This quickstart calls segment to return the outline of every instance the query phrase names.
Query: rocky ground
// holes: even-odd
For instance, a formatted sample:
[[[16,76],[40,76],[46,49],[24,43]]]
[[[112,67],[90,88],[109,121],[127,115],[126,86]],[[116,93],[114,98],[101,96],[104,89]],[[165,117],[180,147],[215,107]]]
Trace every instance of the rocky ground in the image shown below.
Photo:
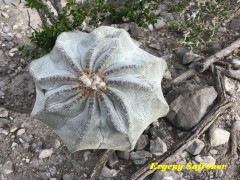
[[[35,94],[34,83],[28,72],[28,65],[31,60],[23,55],[17,49],[20,45],[29,43],[29,38],[32,32],[29,26],[29,17],[22,1],[15,0],[13,4],[9,4],[10,0],[0,1],[0,118],[0,169],[1,179],[8,180],[49,179],[53,180],[58,179],[69,180],[88,179],[103,150],[89,150],[70,153],[58,137],[45,125],[29,116],[35,100]],[[141,48],[157,56],[165,58],[168,64],[169,72],[163,82],[163,90],[171,109],[167,117],[157,120],[147,128],[141,136],[133,152],[123,152],[115,151],[103,169],[99,179],[130,179],[131,175],[147,162],[152,157],[160,156],[179,142],[209,111],[216,101],[218,95],[214,88],[215,82],[212,77],[211,72],[207,71],[200,75],[196,75],[178,86],[166,88],[169,81],[184,72],[196,61],[201,60],[203,56],[207,57],[217,52],[239,38],[240,28],[240,14],[237,10],[223,22],[216,33],[218,38],[204,46],[195,46],[188,48],[177,41],[179,34],[170,31],[167,24],[173,21],[177,21],[176,13],[170,9],[168,1],[163,2],[156,13],[159,17],[157,23],[146,30],[142,30],[132,23],[119,25],[132,34],[138,42]],[[225,158],[232,146],[230,142],[231,132],[231,127],[234,121],[240,122],[240,108],[239,104],[240,94],[240,82],[226,77],[224,83],[228,98],[233,102],[233,106],[219,116],[217,121],[178,157],[174,163],[181,164],[193,163],[197,165],[201,162],[213,164],[227,164],[227,168],[223,170],[206,170],[196,171],[183,169],[183,171],[157,171],[146,178],[150,180],[165,179],[240,179],[240,157],[233,161]],[[240,67],[240,51],[235,51],[224,60],[235,64],[236,69]],[[37,29],[40,21],[38,15],[33,11],[28,9],[30,16],[30,23],[32,27]],[[238,156],[240,145],[240,127],[238,127],[237,136]],[[228,8],[232,8],[237,1],[234,1]]]

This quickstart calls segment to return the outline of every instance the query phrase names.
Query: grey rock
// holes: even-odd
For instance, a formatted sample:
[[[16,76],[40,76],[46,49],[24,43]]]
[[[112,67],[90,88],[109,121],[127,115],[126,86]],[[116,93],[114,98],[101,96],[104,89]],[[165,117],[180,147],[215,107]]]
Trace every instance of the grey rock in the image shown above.
[[[10,27],[6,26],[4,26],[2,30],[2,32],[6,33],[10,32]],[[6,35],[6,34],[5,33],[5,35]]]
[[[0,128],[3,128],[11,122],[7,119],[5,118],[4,118],[0,118]]]
[[[14,125],[10,128],[10,132],[13,133],[17,130],[18,130],[18,127]]]
[[[154,27],[158,30],[162,29],[162,28],[166,27],[166,24],[163,19],[157,19],[157,21],[154,25]]]
[[[51,175],[51,176],[55,176],[57,174],[57,170],[55,166],[52,166],[48,168]]]
[[[117,156],[120,158],[127,160],[129,160],[130,156],[130,152],[128,151],[117,151]]]
[[[4,98],[5,93],[2,91],[0,91],[0,98]]]
[[[135,147],[136,150],[143,150],[149,142],[148,136],[146,135],[141,135],[136,144]]]
[[[218,153],[218,151],[216,149],[212,149],[208,152],[213,155],[219,154]]]
[[[215,147],[216,146],[222,145],[228,142],[230,137],[230,133],[227,131],[223,129],[219,128],[211,128],[209,132],[210,138],[210,145]]]
[[[148,29],[151,31],[155,30],[154,29],[153,25],[151,23],[149,26],[148,24]]]
[[[6,33],[2,34],[2,36],[4,40],[9,41],[13,40],[14,37],[12,33],[4,34]]]
[[[182,60],[185,55],[185,54],[189,52],[190,51],[184,48],[178,48],[174,50],[174,52],[179,59]]]
[[[175,126],[181,128],[185,130],[189,130],[198,124],[198,123],[205,114],[210,106],[216,98],[217,97],[217,93],[213,87],[212,86],[203,88],[195,85],[188,84],[186,85],[178,88],[174,90],[167,95],[168,102],[170,105],[170,111],[167,116],[167,119]]]
[[[139,27],[138,28],[137,24],[133,23],[129,23],[129,27],[132,35],[134,37],[143,37],[144,35],[144,34],[143,30]]]
[[[17,131],[17,135],[20,136],[24,134],[26,130],[24,129],[20,129]]]
[[[9,18],[9,14],[5,12],[2,12],[1,15],[6,18],[8,19]]]
[[[52,148],[50,149],[45,149],[40,152],[39,157],[40,159],[44,159],[51,156],[53,153],[53,149]]]
[[[137,160],[145,158],[149,158],[153,156],[152,155],[150,152],[143,150],[141,151],[131,152],[130,155],[130,159],[132,160],[136,160],[137,158]]]
[[[161,49],[161,45],[160,42],[154,42],[156,43],[152,43],[148,45],[150,47],[154,49],[160,50]]]
[[[163,139],[167,136],[166,135],[160,128],[160,127],[155,126],[151,128],[150,129],[150,133],[154,138],[161,137],[159,138]]]
[[[172,13],[167,13],[164,18],[165,18],[167,22],[169,22],[174,21],[174,17],[173,17]]]
[[[133,163],[136,165],[143,165],[147,160],[147,158],[142,158],[144,159],[137,159],[133,160]]]
[[[193,155],[195,155],[199,154],[204,147],[205,146],[204,142],[198,139],[194,140],[194,142],[186,148],[187,151]]]
[[[199,55],[191,52],[187,53],[183,56],[183,64],[188,64],[193,62],[198,61],[202,59],[202,56]]]
[[[157,170],[154,174],[151,180],[182,180],[182,173],[176,173],[173,171],[166,171],[162,172],[164,171],[159,171]]]
[[[2,168],[3,172],[7,175],[13,173],[13,163],[10,161],[6,161],[3,166]]]
[[[235,89],[235,84],[231,79],[226,77],[225,79],[224,77],[224,84],[226,92],[231,95],[232,94],[234,93]]]
[[[23,38],[23,35],[21,33],[17,33],[15,36],[16,38],[21,39]]]
[[[78,178],[75,174],[74,176],[74,173],[70,173],[68,174],[64,174],[63,176],[63,180],[79,180],[79,176]]]
[[[225,27],[220,27],[218,30],[218,32],[222,33],[226,33],[227,32],[227,28]]]
[[[170,71],[168,70],[167,70],[164,75],[164,78],[168,80],[172,80],[173,79]]]
[[[57,149],[61,146],[61,142],[57,139],[56,139],[53,146],[56,150]]]
[[[216,178],[218,178],[222,177],[224,173],[222,169],[218,170],[216,170],[215,173],[214,173]]]
[[[9,133],[9,131],[5,129],[1,128],[0,129],[0,134],[6,135],[6,137]]]
[[[4,118],[8,117],[9,113],[8,115],[8,110],[4,108],[2,108],[0,106],[0,118]]]
[[[158,138],[154,140],[150,140],[150,153],[151,151],[154,155],[159,156],[166,152],[167,151],[167,147],[165,143],[166,142],[163,142],[158,136]]]
[[[115,150],[109,158],[107,162],[108,166],[112,168],[119,162],[118,158],[115,152]]]
[[[99,177],[97,177],[101,180],[105,179],[106,178],[112,178],[116,176],[117,176],[118,172],[118,171],[114,169],[110,169],[105,166],[104,166],[101,172]]]
[[[196,157],[195,155],[195,161],[199,163],[204,162],[202,163],[209,164],[215,164],[216,163],[216,159],[215,159],[211,156],[210,155],[206,156],[197,155]]]
[[[3,0],[5,4],[10,5],[16,5],[20,4],[21,0]]]
[[[92,153],[89,151],[85,151],[84,154],[84,160],[87,161],[88,161],[89,157],[89,155]]]
[[[39,179],[44,180],[49,180],[51,176],[50,173],[51,172],[39,172]]]
[[[6,42],[5,45],[5,49],[9,50],[13,48],[14,47],[14,43],[10,41],[11,42]]]

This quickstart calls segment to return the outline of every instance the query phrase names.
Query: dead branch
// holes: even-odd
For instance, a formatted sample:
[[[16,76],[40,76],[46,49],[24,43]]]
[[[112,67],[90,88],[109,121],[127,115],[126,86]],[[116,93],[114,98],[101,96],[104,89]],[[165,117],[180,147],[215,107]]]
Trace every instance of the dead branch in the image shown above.
[[[33,30],[35,31],[33,32],[37,32],[38,31],[31,26],[31,21],[29,11],[27,9],[28,19],[28,26]]]
[[[166,89],[167,87],[167,89],[173,85],[176,85],[184,81],[193,76],[197,74],[198,73],[194,70],[196,69],[189,69],[189,70],[185,72],[179,76],[168,83]]]
[[[234,70],[230,69],[228,70],[224,70],[223,73],[225,75],[228,77],[232,78],[236,80],[239,80],[240,82],[240,70]]]
[[[240,130],[240,129],[239,125],[240,127],[239,121],[234,121],[231,127],[231,146],[230,155],[233,159],[234,160],[238,159],[237,146],[237,135]]]
[[[196,70],[190,69],[185,72],[176,78],[171,81],[167,86],[168,89],[171,85],[178,84],[195,75],[196,75],[197,72],[195,71],[197,70],[199,72],[203,72],[209,68],[212,64],[217,62],[219,61],[230,54],[235,50],[239,48],[240,48],[240,39],[238,39],[227,47],[223,49],[215,54],[209,57],[203,62],[199,62],[194,66],[195,68]]]
[[[210,65],[218,61],[219,61],[230,54],[235,50],[239,48],[240,48],[240,39],[238,39],[227,47],[223,49],[215,54],[209,57],[203,62],[198,65],[197,70],[201,71],[199,72],[204,72],[205,70],[209,68]]]
[[[90,180],[97,180],[97,179],[101,172],[105,164],[109,158],[110,156],[114,151],[115,150],[105,150],[98,161],[90,177]]]
[[[184,150],[197,138],[201,135],[218,119],[219,115],[223,113],[224,111],[232,106],[232,102],[228,101],[229,100],[225,98],[224,86],[222,78],[220,74],[220,71],[216,70],[216,76],[214,76],[216,79],[216,88],[218,92],[218,101],[210,111],[205,117],[198,125],[197,128],[192,129],[192,133],[185,137],[185,139],[178,144],[169,151],[165,153],[161,156],[156,158],[156,157],[153,158],[148,161],[146,165],[145,165],[135,173],[132,175],[131,179],[134,180],[141,180],[143,179],[154,172],[156,170],[150,170],[149,168],[152,162],[165,163],[169,163],[175,160],[175,158],[179,156],[182,152]]]

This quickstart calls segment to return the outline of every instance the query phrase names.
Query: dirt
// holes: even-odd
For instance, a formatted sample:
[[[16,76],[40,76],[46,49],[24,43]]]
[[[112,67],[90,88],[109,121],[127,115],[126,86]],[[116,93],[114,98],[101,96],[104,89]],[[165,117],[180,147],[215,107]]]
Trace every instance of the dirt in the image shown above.
[[[0,107],[5,107],[10,115],[0,120],[5,122],[3,127],[8,133],[0,133],[0,170],[1,174],[0,178],[6,180],[51,179],[88,179],[100,155],[104,151],[100,150],[89,150],[70,153],[54,132],[38,120],[33,119],[29,116],[35,101],[35,88],[33,80],[29,74],[28,67],[31,59],[22,55],[18,50],[12,57],[8,52],[13,48],[25,44],[29,43],[29,37],[32,31],[29,25],[29,18],[27,14],[27,10],[22,3],[16,6],[6,5],[0,0],[0,13],[7,13],[9,17],[0,16]],[[191,50],[181,45],[174,39],[174,35],[165,28],[151,31],[147,30],[143,32],[144,35],[137,38],[142,48],[150,53],[160,57],[167,56],[171,54],[171,58],[167,58],[168,67],[173,79],[188,69],[188,66],[182,64],[182,53]],[[200,139],[204,141],[206,145],[202,151],[201,155],[207,155],[211,149],[216,149],[218,153],[212,156],[217,160],[217,164],[221,164],[228,163],[228,168],[223,173],[222,177],[217,178],[214,171],[207,171],[197,172],[184,170],[182,176],[186,179],[240,179],[240,158],[232,162],[223,159],[231,148],[230,143],[214,148],[209,145],[208,131],[202,135]],[[240,13],[231,14],[231,15],[224,25],[225,31],[219,31],[216,40],[205,47],[195,47],[193,51],[207,57],[227,46],[238,38],[240,33]],[[228,98],[235,103],[233,107],[222,114],[213,126],[222,128],[230,132],[231,123],[240,116],[240,108],[239,104],[240,94],[240,84],[238,80],[229,79],[232,88],[228,92]],[[166,135],[161,139],[165,142],[170,150],[181,138],[180,134],[184,132],[174,127],[163,118],[158,120],[160,129]],[[118,157],[118,163],[112,168],[118,171],[117,176],[111,179],[130,179],[131,175],[143,165],[136,166],[131,160],[125,160]],[[215,85],[210,71],[206,71],[201,77],[195,77],[191,81],[203,86],[208,85]],[[31,27],[37,28],[40,21],[35,11],[29,10],[30,14]],[[48,158],[40,159],[39,155],[42,150],[52,148],[53,152]],[[228,56],[228,59],[240,59],[240,52]],[[163,90],[165,94],[169,93],[164,88],[171,79],[164,79],[163,84]],[[20,128],[26,130],[23,134],[17,135]],[[150,138],[149,127],[144,133]],[[6,48],[10,41],[14,44],[11,48]],[[189,156],[186,160],[193,161],[194,157]],[[11,29],[5,33],[3,29],[7,27]],[[6,36],[10,36],[10,40],[6,40]],[[181,157],[176,162],[182,162]],[[10,131],[16,127],[16,131]],[[147,178],[151,180],[151,176]],[[238,155],[240,156],[239,150]]]

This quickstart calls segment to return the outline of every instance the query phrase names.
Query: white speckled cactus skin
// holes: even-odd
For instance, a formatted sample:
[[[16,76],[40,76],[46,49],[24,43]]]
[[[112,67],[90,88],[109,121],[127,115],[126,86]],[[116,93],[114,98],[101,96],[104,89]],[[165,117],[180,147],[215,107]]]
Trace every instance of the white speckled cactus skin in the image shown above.
[[[51,127],[60,137],[71,152],[86,149],[101,149],[132,150],[141,133],[146,129],[149,124],[168,113],[169,108],[163,96],[161,86],[161,80],[167,67],[165,60],[152,55],[139,48],[132,40],[127,32],[122,29],[101,26],[89,34],[77,31],[62,33],[57,39],[56,43],[51,53],[39,59],[33,61],[30,66],[30,72],[35,79],[37,97],[35,105],[32,112],[32,116],[42,121]]]

